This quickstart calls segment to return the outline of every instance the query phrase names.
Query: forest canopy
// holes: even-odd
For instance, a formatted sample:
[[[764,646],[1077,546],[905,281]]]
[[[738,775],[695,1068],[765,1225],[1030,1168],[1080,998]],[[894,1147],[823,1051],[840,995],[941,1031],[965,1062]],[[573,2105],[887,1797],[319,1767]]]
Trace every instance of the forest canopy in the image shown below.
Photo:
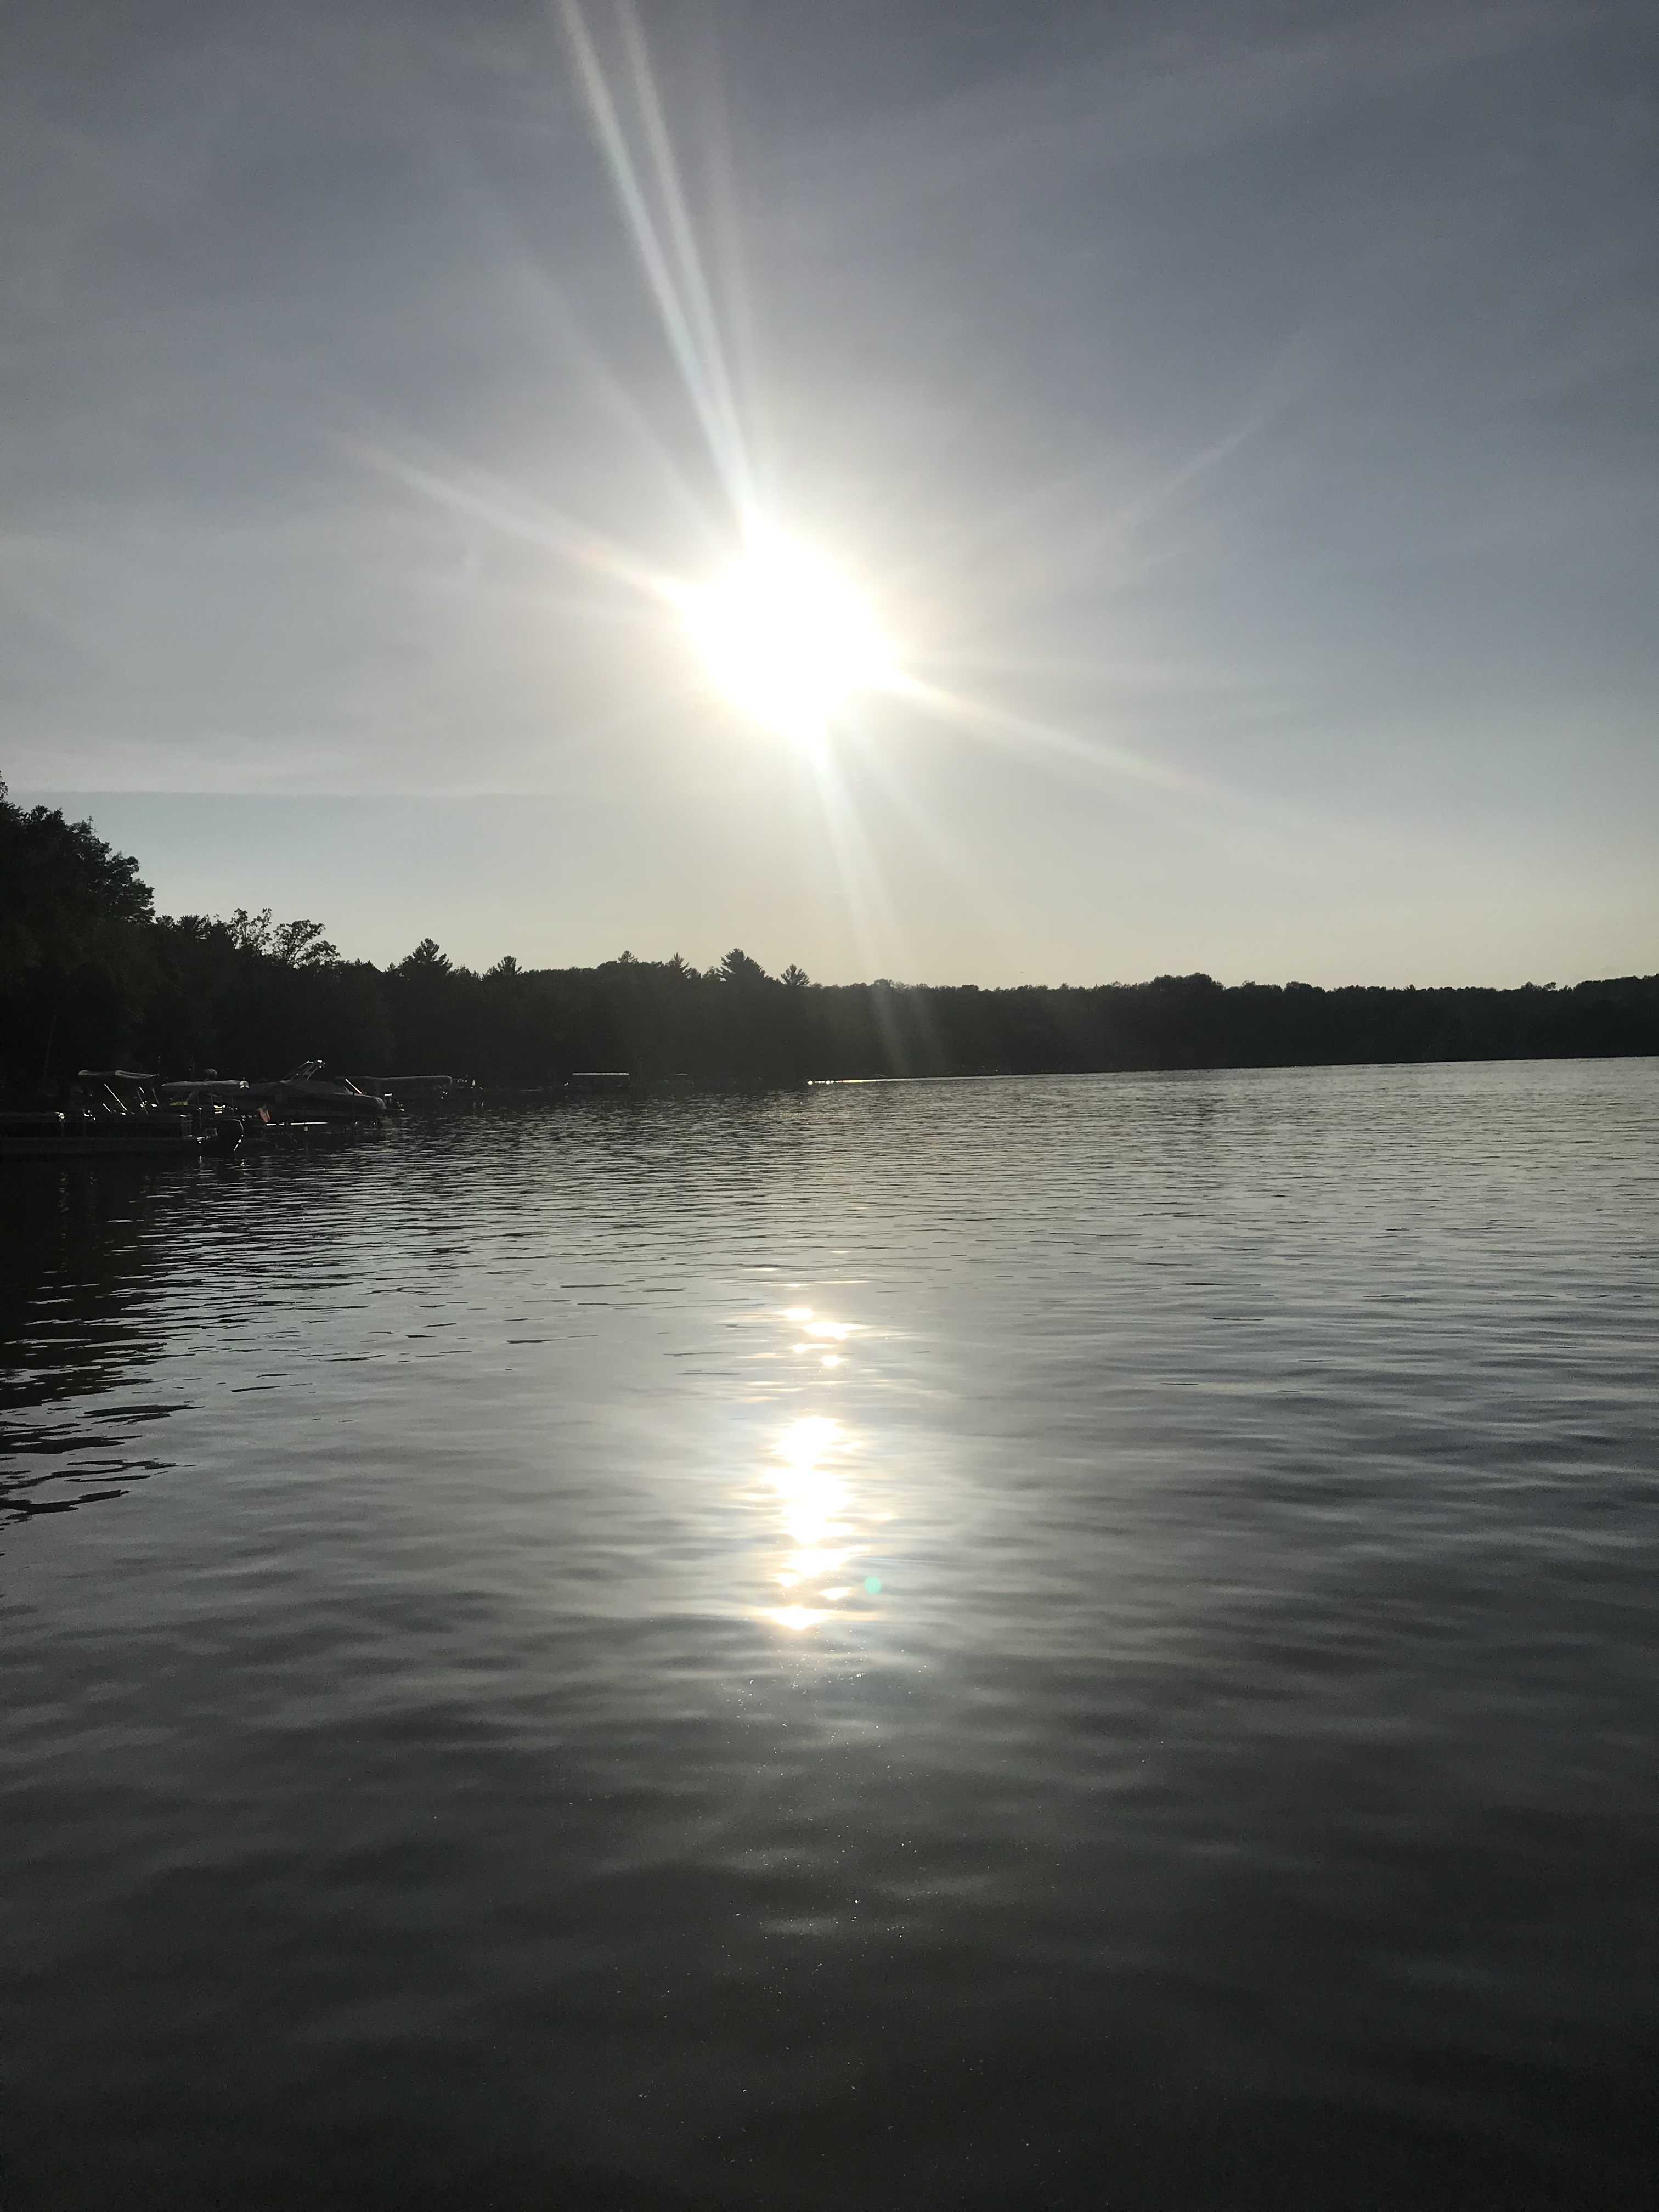
[[[1249,1066],[1659,1054],[1659,975],[1502,989],[1218,984],[1204,974],[1087,987],[817,985],[793,965],[775,976],[738,947],[712,968],[621,955],[594,968],[524,969],[508,956],[482,974],[451,961],[429,937],[387,968],[342,957],[319,921],[237,910],[230,918],[158,915],[137,863],[54,810],[14,806],[0,783],[0,1076],[14,1094],[50,1090],[82,1066],[127,1065],[172,1074],[273,1075],[313,1056],[357,1079],[438,1072],[526,1090],[558,1085],[577,1069],[628,1069],[635,1077],[785,1084],[830,1078]]]

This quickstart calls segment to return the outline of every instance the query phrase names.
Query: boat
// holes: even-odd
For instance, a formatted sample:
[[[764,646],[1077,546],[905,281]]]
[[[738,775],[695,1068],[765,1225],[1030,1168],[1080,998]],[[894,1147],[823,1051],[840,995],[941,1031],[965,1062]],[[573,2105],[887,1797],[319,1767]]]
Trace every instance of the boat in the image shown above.
[[[273,1121],[379,1121],[389,1111],[386,1101],[343,1078],[329,1074],[323,1061],[312,1058],[277,1081],[249,1084],[246,1094],[251,1105],[265,1108]]]
[[[50,1159],[119,1157],[163,1159],[199,1157],[205,1148],[222,1154],[235,1152],[242,1139],[241,1118],[216,1108],[197,1109],[161,1103],[155,1074],[121,1069],[78,1072],[79,1102],[64,1109],[0,1112],[0,1158]]]
[[[159,1085],[160,1097],[164,1103],[180,1106],[206,1102],[234,1108],[249,1104],[249,1085],[245,1079],[221,1078],[210,1068],[200,1078],[165,1081]]]
[[[437,1106],[457,1103],[472,1103],[480,1089],[475,1079],[444,1074],[428,1074],[374,1078],[372,1089],[392,1108],[405,1106]]]
[[[574,1095],[596,1095],[627,1092],[631,1087],[631,1077],[628,1071],[580,1071],[571,1073],[567,1086],[568,1092]]]

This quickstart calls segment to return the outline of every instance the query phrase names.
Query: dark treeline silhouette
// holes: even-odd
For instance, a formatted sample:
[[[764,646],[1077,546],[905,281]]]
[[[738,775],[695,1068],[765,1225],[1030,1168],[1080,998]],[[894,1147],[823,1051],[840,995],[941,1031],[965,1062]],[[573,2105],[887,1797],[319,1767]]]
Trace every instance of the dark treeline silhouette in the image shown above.
[[[88,1065],[270,1076],[314,1055],[360,1079],[408,1073],[470,1074],[498,1086],[556,1086],[577,1069],[625,1069],[641,1080],[683,1073],[700,1081],[794,1083],[814,1078],[1254,1066],[1659,1053],[1659,975],[1516,989],[1219,985],[1203,974],[1091,988],[816,986],[793,967],[775,978],[737,949],[711,970],[623,955],[594,969],[524,970],[508,957],[483,974],[452,963],[429,939],[390,968],[341,958],[319,923],[237,912],[230,920],[158,916],[135,863],[57,811],[12,806],[0,784],[0,1073],[10,1091],[33,1094]]]

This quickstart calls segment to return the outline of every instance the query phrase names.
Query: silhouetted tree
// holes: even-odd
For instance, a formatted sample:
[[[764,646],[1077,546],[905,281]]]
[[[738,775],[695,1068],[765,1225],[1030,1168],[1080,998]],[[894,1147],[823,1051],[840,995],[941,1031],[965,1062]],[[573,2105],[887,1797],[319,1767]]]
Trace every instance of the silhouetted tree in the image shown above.
[[[151,891],[139,878],[137,861],[115,852],[86,823],[70,823],[59,811],[40,805],[26,811],[11,805],[0,781],[0,1034],[3,1034],[8,1073],[14,1083],[48,1083],[88,1060],[129,1051],[155,981]]]

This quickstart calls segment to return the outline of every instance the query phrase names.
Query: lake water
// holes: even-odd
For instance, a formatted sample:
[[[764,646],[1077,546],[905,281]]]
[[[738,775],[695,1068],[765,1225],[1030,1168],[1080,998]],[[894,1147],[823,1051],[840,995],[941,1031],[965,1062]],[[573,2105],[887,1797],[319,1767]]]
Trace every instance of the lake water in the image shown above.
[[[1645,2203],[1659,2075],[1659,1065],[1650,1060],[872,1085],[406,1121],[359,1142],[217,1167],[0,1167],[6,1363],[0,1675],[0,2204],[33,2207],[925,2208],[1592,2205]]]

